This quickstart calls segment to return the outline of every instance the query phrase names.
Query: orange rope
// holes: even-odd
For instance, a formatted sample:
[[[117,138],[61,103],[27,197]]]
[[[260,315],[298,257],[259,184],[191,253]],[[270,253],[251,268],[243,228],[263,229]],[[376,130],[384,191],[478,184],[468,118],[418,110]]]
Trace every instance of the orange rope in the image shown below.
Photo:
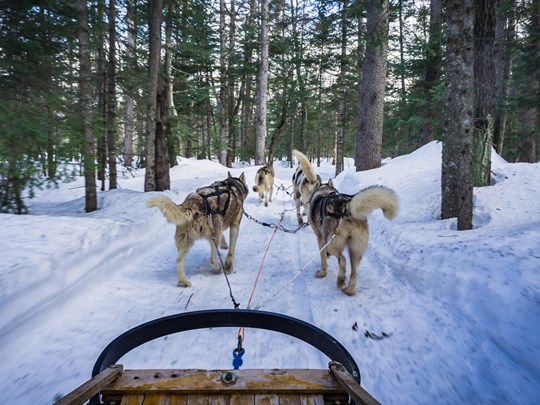
[[[282,222],[284,217],[283,212],[278,223],[274,228],[274,231],[270,239],[262,259],[253,287],[248,303],[246,309],[250,309],[250,305],[258,282],[259,277],[262,271],[263,265],[273,239]],[[244,327],[240,327],[237,335],[241,336],[242,342],[244,339]]]

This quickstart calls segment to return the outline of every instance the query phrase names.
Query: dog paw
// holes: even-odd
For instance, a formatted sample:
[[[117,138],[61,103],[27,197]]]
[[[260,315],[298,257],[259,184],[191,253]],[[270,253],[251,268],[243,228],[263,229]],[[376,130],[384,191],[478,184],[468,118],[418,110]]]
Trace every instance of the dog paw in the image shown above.
[[[268,207],[268,202],[265,202],[265,207]]]
[[[343,288],[342,290],[346,295],[350,296],[354,296],[356,293],[355,289],[350,287],[346,287],[348,288]]]
[[[345,288],[345,278],[342,279],[338,278],[337,281],[337,287],[343,289]]]
[[[224,272],[227,274],[231,274],[233,272],[233,268],[232,263],[230,263],[226,262],[225,265]]]
[[[189,280],[185,279],[183,280],[179,280],[178,282],[178,286],[183,287],[191,287],[191,282]]]
[[[316,272],[315,276],[318,278],[323,278],[327,276],[327,274],[326,270],[322,271],[324,270],[320,270]]]

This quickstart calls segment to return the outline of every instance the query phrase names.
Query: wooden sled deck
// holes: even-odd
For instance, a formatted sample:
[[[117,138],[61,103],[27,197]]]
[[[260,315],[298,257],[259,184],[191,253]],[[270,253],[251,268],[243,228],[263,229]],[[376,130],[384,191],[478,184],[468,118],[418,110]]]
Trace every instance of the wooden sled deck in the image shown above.
[[[360,386],[360,374],[354,360],[341,344],[325,332],[300,320],[273,313],[247,310],[212,310],[186,313],[158,319],[139,326],[125,333],[110,343],[97,360],[90,380],[55,403],[55,405],[83,404],[90,400],[91,405],[105,404],[114,405],[317,405],[378,404],[376,400]],[[129,370],[116,363],[124,354],[150,340],[173,333],[189,330],[217,326],[237,326],[261,328],[287,333],[315,346],[330,358],[328,369],[239,369],[235,370],[159,369]]]

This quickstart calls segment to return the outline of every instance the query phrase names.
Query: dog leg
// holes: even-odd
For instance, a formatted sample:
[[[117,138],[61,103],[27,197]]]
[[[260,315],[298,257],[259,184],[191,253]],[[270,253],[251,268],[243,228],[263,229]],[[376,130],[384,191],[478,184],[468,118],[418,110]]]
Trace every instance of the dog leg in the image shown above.
[[[187,278],[185,272],[185,259],[193,243],[191,239],[184,235],[177,235],[176,239],[178,254],[176,261],[177,267],[178,285],[184,287],[191,287],[191,282]]]
[[[320,253],[321,265],[321,266],[320,270],[316,272],[315,276],[318,278],[323,278],[327,276],[327,266],[328,268],[327,261],[327,248],[323,249],[323,248],[325,244],[323,238],[322,240],[322,235],[316,234]]]
[[[217,247],[218,245],[219,247],[222,242],[223,238],[222,239],[222,234],[220,231],[215,238],[210,240],[211,250],[210,264],[214,272],[218,273],[222,270],[221,262],[218,257],[219,251],[218,253]]]
[[[228,244],[225,238],[223,233],[222,232],[221,239],[220,248],[225,250],[228,249]]]
[[[270,192],[269,201],[272,202],[273,192],[274,184],[275,183],[271,182],[270,187]]]
[[[341,252],[338,257],[339,271],[338,270],[337,283],[337,287],[342,289],[345,285],[346,273],[346,259],[345,257]]]
[[[355,252],[353,252],[349,247],[349,254],[351,270],[351,273],[348,286],[342,289],[345,294],[352,296],[356,294],[357,272],[361,259],[361,255],[359,255]]]
[[[228,254],[225,263],[224,270],[226,274],[231,274],[233,270],[233,266],[234,254],[238,236],[239,232],[239,225],[230,225],[230,246]]]

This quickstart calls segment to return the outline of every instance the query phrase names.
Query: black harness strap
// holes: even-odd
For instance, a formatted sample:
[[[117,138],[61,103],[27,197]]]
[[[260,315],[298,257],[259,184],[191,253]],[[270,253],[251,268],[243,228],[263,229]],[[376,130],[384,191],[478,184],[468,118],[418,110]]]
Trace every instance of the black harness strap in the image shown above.
[[[218,185],[213,186],[214,192],[209,194],[203,194],[205,195],[199,193],[203,199],[204,203],[204,208],[207,214],[208,215],[217,214],[224,215],[229,205],[230,201],[230,193],[231,193],[229,188],[225,189],[221,189]],[[220,207],[221,205],[221,196],[226,194],[225,204],[223,209],[212,209],[208,201],[209,198],[216,197],[217,199],[217,206]],[[213,187],[210,186],[206,188]]]

